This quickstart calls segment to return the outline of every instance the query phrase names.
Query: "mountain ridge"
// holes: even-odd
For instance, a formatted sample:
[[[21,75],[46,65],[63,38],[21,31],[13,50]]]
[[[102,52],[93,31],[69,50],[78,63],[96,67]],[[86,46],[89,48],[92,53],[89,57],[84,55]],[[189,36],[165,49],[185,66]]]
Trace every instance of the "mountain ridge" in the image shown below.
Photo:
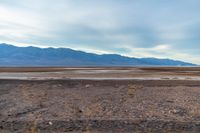
[[[9,44],[2,43],[1,45],[0,43],[0,66],[54,66],[197,66],[194,64],[176,60],[169,59],[147,58],[139,58],[123,56],[118,54],[98,54],[85,52],[83,51],[75,50],[68,48],[51,48],[53,47],[45,48],[41,48],[32,46],[24,47],[20,47]]]

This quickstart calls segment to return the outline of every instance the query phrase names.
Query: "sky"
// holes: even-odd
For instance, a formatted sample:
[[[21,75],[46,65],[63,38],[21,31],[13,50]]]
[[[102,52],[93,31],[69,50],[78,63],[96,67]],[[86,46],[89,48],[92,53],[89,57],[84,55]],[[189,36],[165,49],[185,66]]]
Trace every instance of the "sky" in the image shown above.
[[[0,43],[7,43],[19,46],[57,47],[61,47],[72,48],[72,49],[101,54],[119,54],[132,57],[146,57],[167,58],[185,61],[197,64],[200,64],[200,0],[0,0]]]

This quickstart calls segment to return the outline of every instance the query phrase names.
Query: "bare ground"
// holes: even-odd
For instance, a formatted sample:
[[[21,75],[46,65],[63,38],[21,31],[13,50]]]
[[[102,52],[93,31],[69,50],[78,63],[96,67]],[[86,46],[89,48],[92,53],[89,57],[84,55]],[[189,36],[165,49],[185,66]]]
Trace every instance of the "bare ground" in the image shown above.
[[[135,79],[129,80],[118,80],[108,79],[104,80],[78,79],[70,79],[61,77],[60,79],[42,80],[32,80],[2,79],[0,81],[0,133],[62,133],[66,132],[73,133],[77,133],[81,132],[88,133],[113,133],[117,132],[126,133],[140,132],[145,133],[160,132],[173,133],[175,132],[180,133],[196,133],[200,132],[200,80],[179,80],[175,79],[171,80],[167,79],[157,80],[139,80]],[[155,69],[151,70],[143,70],[141,73],[147,72],[150,77],[150,72],[154,76]],[[156,70],[156,74],[166,72],[166,70]],[[198,76],[198,70],[195,69],[193,76]],[[188,73],[189,70],[183,69],[180,73]],[[105,72],[104,76],[109,73]],[[172,74],[176,76],[180,74]]]

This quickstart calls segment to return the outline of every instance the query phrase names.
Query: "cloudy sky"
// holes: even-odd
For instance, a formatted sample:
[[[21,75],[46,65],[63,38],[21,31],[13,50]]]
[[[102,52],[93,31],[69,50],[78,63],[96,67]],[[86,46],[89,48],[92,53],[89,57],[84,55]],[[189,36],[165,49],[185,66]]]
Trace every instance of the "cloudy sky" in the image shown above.
[[[136,57],[145,57],[168,58],[181,60],[190,62],[200,64],[200,0],[0,0],[0,43],[9,43],[20,46],[27,46],[31,45],[43,47],[64,47],[96,53],[115,53],[127,56]]]

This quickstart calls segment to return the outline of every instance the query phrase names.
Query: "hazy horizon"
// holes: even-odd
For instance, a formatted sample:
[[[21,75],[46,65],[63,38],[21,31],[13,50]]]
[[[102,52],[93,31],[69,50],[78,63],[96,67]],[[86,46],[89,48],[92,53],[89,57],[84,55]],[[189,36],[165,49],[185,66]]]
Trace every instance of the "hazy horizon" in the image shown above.
[[[144,0],[139,1],[133,0],[120,1],[110,0],[95,1],[93,0],[59,0],[55,1],[51,0],[36,0],[32,1],[22,0],[0,0],[0,25],[1,29],[0,38],[0,43],[6,43],[18,46],[56,47],[69,48],[82,51],[100,54],[117,54],[130,57],[137,57],[141,58],[146,57],[165,58],[200,64],[200,45],[198,44],[200,41],[198,34],[200,33],[200,20],[199,16],[200,10],[200,1],[196,0],[181,0],[183,1],[175,0],[171,1],[163,0],[154,0],[150,1]]]

